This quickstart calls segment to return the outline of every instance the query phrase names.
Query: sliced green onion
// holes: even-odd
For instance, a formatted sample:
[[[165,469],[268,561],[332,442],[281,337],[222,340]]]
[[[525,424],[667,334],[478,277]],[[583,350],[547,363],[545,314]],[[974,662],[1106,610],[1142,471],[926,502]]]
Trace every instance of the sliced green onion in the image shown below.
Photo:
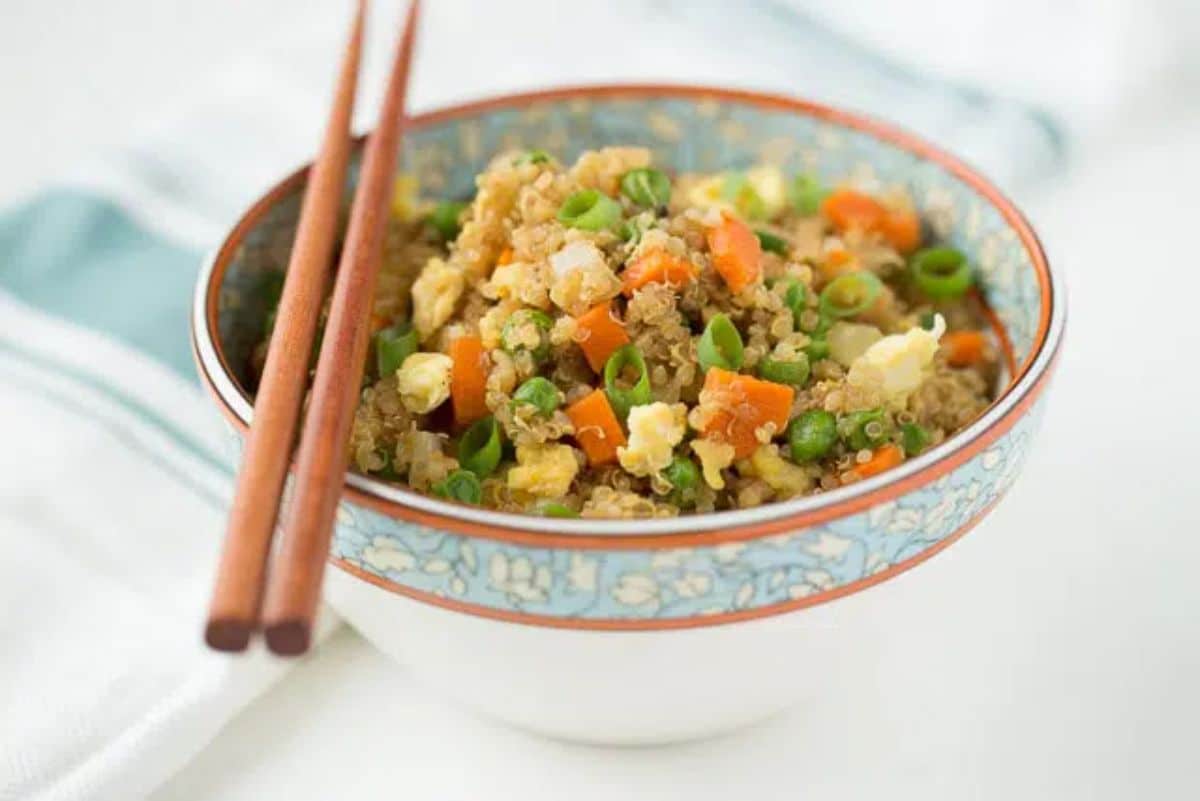
[[[494,417],[489,415],[473,423],[463,434],[458,444],[458,461],[462,468],[470,471],[481,479],[492,473],[501,461],[502,451],[500,428]]]
[[[403,476],[395,469],[394,458],[394,454],[391,450],[385,449],[379,452],[384,461],[384,465],[373,472],[381,478],[390,481],[403,481]]]
[[[815,177],[805,174],[799,174],[794,179],[789,192],[792,205],[797,212],[804,215],[811,216],[818,213],[821,205],[828,192]]]
[[[733,204],[738,211],[748,219],[763,219],[766,215],[766,209],[764,201],[750,182],[746,173],[732,172],[724,175],[721,187],[721,195],[722,199]]]
[[[539,149],[531,149],[514,160],[514,165],[535,164],[541,164],[550,162],[553,158],[545,150]]]
[[[573,194],[564,201],[557,214],[557,219],[567,226],[583,230],[597,231],[613,227],[621,218],[621,207],[617,202],[594,189],[587,189]]]
[[[928,311],[921,314],[918,321],[921,328],[927,331],[933,331],[936,321],[936,312]]]
[[[798,330],[801,313],[806,309],[807,287],[797,279],[788,277],[787,282],[787,288],[783,297],[785,305],[792,312],[794,328]]]
[[[882,283],[877,276],[868,271],[858,271],[839,276],[825,286],[820,295],[820,310],[829,317],[838,318],[852,317],[869,309],[879,297],[882,290]]]
[[[605,365],[603,373],[606,395],[614,411],[621,420],[625,419],[632,407],[647,404],[652,401],[651,387],[647,367],[641,352],[635,345],[629,344],[618,349],[610,356]],[[626,367],[632,367],[638,372],[631,388],[623,388],[617,384]]]
[[[671,498],[678,507],[694,506],[700,485],[701,473],[694,461],[687,457],[681,456],[676,456],[664,471],[663,475],[672,487]]]
[[[636,168],[625,173],[620,180],[621,192],[632,201],[640,206],[654,208],[665,206],[669,201],[671,194],[671,181],[663,172],[650,168]]]
[[[834,446],[838,437],[836,419],[832,413],[824,410],[814,409],[805,412],[791,422],[787,431],[787,436],[793,461],[800,463],[815,461],[825,456]]]
[[[703,333],[697,346],[698,360],[703,371],[716,367],[737,372],[743,363],[744,347],[740,334],[726,314],[718,313],[711,318]]]
[[[382,378],[394,375],[408,357],[417,351],[419,344],[419,336],[409,323],[403,322],[376,332],[373,338],[378,376]]]
[[[535,511],[539,516],[554,518],[577,518],[580,516],[578,512],[563,504],[555,502],[545,502],[535,507]]]
[[[501,331],[501,346],[508,353],[515,354],[519,351],[528,349],[536,361],[540,362],[549,356],[550,350],[549,333],[554,324],[552,318],[544,312],[536,309],[519,309],[509,317]],[[519,333],[522,328],[531,324],[538,330],[539,343],[530,350],[528,344],[520,340]]]
[[[972,274],[965,255],[959,250],[948,247],[937,247],[922,250],[913,255],[910,264],[910,270],[914,283],[920,291],[931,298],[938,300],[948,300],[961,297],[972,284]]]
[[[460,202],[449,201],[438,203],[427,221],[436,229],[445,241],[453,241],[457,236],[460,228],[459,223],[459,218],[467,204]]]
[[[901,443],[907,457],[912,457],[918,455],[931,443],[932,437],[926,429],[914,423],[907,423],[901,426]]]
[[[871,410],[850,412],[838,418],[837,429],[839,436],[848,447],[854,450],[879,447],[886,440],[890,432],[887,419],[882,409]]]
[[[559,406],[561,394],[555,385],[546,378],[539,376],[534,376],[520,385],[514,393],[512,400],[515,405],[526,404],[535,407],[542,416],[550,416]]]
[[[759,376],[765,380],[792,386],[803,386],[808,380],[810,373],[810,365],[808,357],[805,353],[799,353],[794,360],[779,360],[769,357],[765,358],[759,365]]]
[[[782,256],[786,256],[788,252],[788,244],[785,239],[769,232],[762,230],[758,230],[754,232],[763,250],[777,254]]]
[[[451,500],[474,505],[480,504],[482,500],[482,488],[479,478],[473,473],[467,470],[461,469],[452,472],[442,481],[431,487],[435,495]]]

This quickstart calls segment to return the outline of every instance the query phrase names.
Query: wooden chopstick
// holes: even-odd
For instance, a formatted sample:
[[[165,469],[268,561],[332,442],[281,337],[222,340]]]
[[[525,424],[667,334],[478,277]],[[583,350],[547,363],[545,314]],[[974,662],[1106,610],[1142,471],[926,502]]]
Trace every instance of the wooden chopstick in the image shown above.
[[[297,456],[294,492],[285,519],[281,542],[269,575],[263,621],[268,647],[279,655],[296,655],[308,650],[335,516],[346,472],[348,439],[359,394],[370,333],[369,322],[391,194],[420,2],[411,1],[376,127],[368,142],[354,201]]]
[[[244,651],[258,622],[266,566],[308,374],[309,357],[326,288],[351,145],[350,129],[361,57],[366,1],[359,0],[343,55],[333,103],[319,154],[309,175],[295,239],[238,478],[204,636],[209,646],[222,651]]]

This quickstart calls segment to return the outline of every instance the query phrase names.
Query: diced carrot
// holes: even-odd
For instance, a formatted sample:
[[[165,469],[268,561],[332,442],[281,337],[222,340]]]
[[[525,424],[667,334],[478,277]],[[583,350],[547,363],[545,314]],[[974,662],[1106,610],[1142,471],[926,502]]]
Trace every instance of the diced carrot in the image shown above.
[[[720,225],[708,229],[706,237],[715,268],[733,293],[737,294],[757,280],[761,270],[761,246],[757,237],[749,227],[731,215],[725,214]]]
[[[827,196],[821,205],[821,211],[839,231],[858,230],[878,233],[899,252],[907,254],[917,250],[921,241],[921,227],[918,215],[910,209],[889,209],[868,194],[850,189],[840,189]]]
[[[632,296],[633,292],[651,283],[663,283],[677,287],[687,284],[696,277],[696,269],[690,261],[673,255],[663,250],[652,250],[643,254],[627,266],[622,276],[622,291],[627,296]]]
[[[624,345],[630,343],[630,339],[622,323],[614,316],[611,301],[607,301],[592,308],[576,319],[577,330],[576,338],[589,364],[595,372],[600,372],[613,352]]]
[[[850,189],[839,189],[829,194],[821,203],[822,214],[829,219],[840,232],[855,229],[869,231],[878,231],[887,212],[884,206],[868,194]]]
[[[626,445],[626,439],[604,391],[598,389],[566,408],[566,413],[575,429],[575,438],[587,456],[591,465],[598,465],[617,461],[617,448]]]
[[[763,380],[713,367],[707,371],[703,391],[709,396],[703,399],[704,403],[715,403],[720,409],[706,421],[704,432],[707,437],[733,444],[736,458],[747,458],[761,444],[755,432],[769,424],[773,424],[775,434],[782,433],[788,422],[794,397],[794,389],[789,386]]]
[[[903,254],[909,254],[917,250],[921,243],[921,226],[919,216],[912,210],[895,210],[886,213],[880,223],[880,231],[886,240],[898,251]]]
[[[973,330],[966,330],[946,333],[942,338],[941,344],[946,353],[946,359],[948,364],[955,367],[964,367],[974,365],[983,361],[986,351],[986,338],[981,332]]]
[[[476,336],[461,336],[452,342],[449,349],[453,364],[451,374],[451,399],[456,423],[460,425],[468,424],[487,415],[489,411],[485,401],[485,388],[488,371],[488,360],[480,338]]]
[[[904,453],[900,446],[889,442],[875,450],[871,457],[867,462],[859,464],[847,471],[851,475],[861,480],[876,475],[901,464],[904,459]]]
[[[512,262],[514,257],[512,249],[508,247],[505,247],[498,256],[496,264],[499,266],[508,264]]]

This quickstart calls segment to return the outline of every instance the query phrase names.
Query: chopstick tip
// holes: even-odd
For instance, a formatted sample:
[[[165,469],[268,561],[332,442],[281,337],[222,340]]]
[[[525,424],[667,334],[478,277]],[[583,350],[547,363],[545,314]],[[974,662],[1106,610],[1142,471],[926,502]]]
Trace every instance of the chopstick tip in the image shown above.
[[[274,653],[280,656],[300,656],[309,649],[311,637],[310,627],[306,621],[292,619],[270,624],[266,626],[264,633],[268,648]]]
[[[248,646],[251,632],[250,627],[244,621],[228,619],[215,618],[208,621],[205,630],[204,638],[207,645],[214,650],[225,652],[241,652],[246,650]]]

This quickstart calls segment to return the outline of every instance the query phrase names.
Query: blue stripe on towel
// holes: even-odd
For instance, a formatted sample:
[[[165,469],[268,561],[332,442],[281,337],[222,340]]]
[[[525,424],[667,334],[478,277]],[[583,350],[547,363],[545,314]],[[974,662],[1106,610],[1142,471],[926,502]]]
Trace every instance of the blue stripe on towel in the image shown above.
[[[188,342],[188,325],[192,286],[203,254],[169,241],[138,224],[119,205],[107,199],[73,190],[54,190],[0,215],[0,287],[40,310],[101,331],[157,359],[188,378],[195,378]]]

